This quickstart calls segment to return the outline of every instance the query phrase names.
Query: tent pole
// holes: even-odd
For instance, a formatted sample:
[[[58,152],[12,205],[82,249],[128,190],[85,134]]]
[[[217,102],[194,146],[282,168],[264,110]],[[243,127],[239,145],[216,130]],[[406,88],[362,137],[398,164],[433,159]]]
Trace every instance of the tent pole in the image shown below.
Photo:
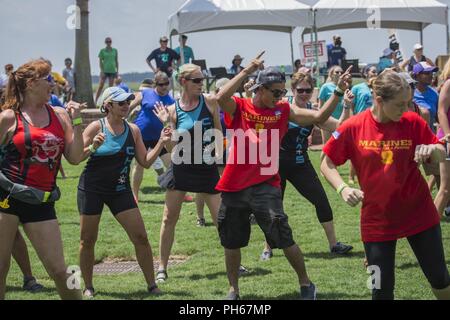
[[[291,60],[292,66],[294,69],[294,55],[293,50],[294,52],[293,47],[293,33],[294,29],[292,26],[290,34],[290,40],[291,56]]]
[[[447,39],[446,43],[447,53],[448,55],[450,51],[450,47],[449,30],[449,22],[447,18],[446,31],[446,41]],[[447,6],[446,13],[446,17],[448,17],[448,8]]]
[[[420,43],[423,47],[423,24],[421,24],[420,35]]]
[[[179,39],[180,55],[181,65],[184,65],[185,63],[184,51],[184,47],[182,43],[182,34],[179,34]]]
[[[316,73],[316,82],[318,87],[320,87],[319,79],[320,77],[319,63],[318,50],[318,35],[316,21],[316,10],[314,10],[313,13],[313,21],[314,25],[313,26],[313,30],[315,38],[314,44],[315,50],[315,55]]]

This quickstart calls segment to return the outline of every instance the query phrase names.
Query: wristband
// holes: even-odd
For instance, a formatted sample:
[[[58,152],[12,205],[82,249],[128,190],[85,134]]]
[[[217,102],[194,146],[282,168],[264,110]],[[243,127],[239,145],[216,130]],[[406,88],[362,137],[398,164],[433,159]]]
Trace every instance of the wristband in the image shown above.
[[[349,104],[343,103],[343,108],[346,109],[350,109],[351,108],[351,104]]]
[[[344,95],[344,94],[339,88],[339,91],[337,87],[334,92],[335,95],[339,97],[343,97]]]
[[[75,118],[72,120],[72,124],[74,127],[82,124],[82,118],[80,117],[76,118]]]
[[[96,151],[96,149],[93,144],[90,144],[88,147],[88,148],[91,153],[95,153]]]
[[[340,184],[337,188],[337,190],[336,190],[339,195],[341,195],[342,191],[347,187],[349,187],[348,184],[344,183]]]

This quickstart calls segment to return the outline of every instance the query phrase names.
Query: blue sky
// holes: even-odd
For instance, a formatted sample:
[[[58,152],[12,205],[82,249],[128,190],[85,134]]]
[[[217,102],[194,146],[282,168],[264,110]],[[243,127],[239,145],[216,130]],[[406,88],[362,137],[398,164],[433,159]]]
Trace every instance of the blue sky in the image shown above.
[[[109,35],[113,40],[113,46],[119,50],[120,72],[139,72],[150,71],[144,60],[151,50],[159,46],[158,40],[161,35],[167,34],[167,18],[183,4],[185,0],[90,0],[90,55],[92,72],[97,75],[99,71],[97,53],[104,45],[104,38]],[[74,56],[75,31],[66,28],[66,22],[70,15],[65,10],[76,1],[70,0],[0,0],[0,37],[2,44],[0,51],[0,66],[10,62],[17,66],[32,58],[43,56],[51,60],[55,70],[60,71],[64,68],[64,58]],[[229,67],[233,56],[238,53],[245,58],[244,64],[261,50],[266,50],[265,59],[267,65],[286,65],[290,63],[289,35],[283,33],[241,30],[229,30],[195,33],[189,35],[188,43],[194,50],[196,58],[206,59],[208,67],[224,66]],[[329,42],[334,33],[339,33],[343,39],[343,45],[348,53],[347,58],[359,58],[361,62],[376,62],[383,49],[388,46],[387,30],[343,30],[319,33],[319,39]],[[424,32],[425,55],[434,60],[438,54],[446,54],[446,26],[433,25],[426,28]],[[398,30],[398,36],[406,55],[410,56],[414,44],[419,41],[419,32]],[[299,57],[300,29],[297,29],[294,36],[294,56]],[[450,0],[441,1],[450,5]]]

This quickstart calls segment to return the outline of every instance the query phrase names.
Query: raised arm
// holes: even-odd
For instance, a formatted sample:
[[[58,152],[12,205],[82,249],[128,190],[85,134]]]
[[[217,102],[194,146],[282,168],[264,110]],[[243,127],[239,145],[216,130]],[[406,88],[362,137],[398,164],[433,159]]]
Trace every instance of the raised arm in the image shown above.
[[[331,132],[335,131],[344,121],[351,117],[352,113],[352,109],[354,98],[354,96],[350,89],[347,89],[344,95],[343,104],[343,111],[341,114],[340,118],[337,120],[332,117],[330,117],[323,123],[318,125],[320,128]]]
[[[135,92],[135,99],[131,102],[129,112],[130,115],[131,113],[136,107],[142,103],[142,94],[141,92],[137,92],[136,94]]]
[[[258,70],[264,61],[260,59],[264,53],[263,50],[256,58],[251,61],[250,65],[245,68],[225,85],[221,89],[217,95],[216,94],[218,104],[223,111],[233,115],[236,109],[236,104],[232,97],[234,94],[240,87],[243,81],[251,74]]]

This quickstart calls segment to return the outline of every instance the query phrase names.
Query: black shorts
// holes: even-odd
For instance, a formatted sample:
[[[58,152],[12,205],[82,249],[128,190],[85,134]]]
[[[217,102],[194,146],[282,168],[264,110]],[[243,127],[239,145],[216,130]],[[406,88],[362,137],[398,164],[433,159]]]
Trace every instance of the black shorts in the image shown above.
[[[117,77],[117,73],[104,73],[104,77],[103,79],[111,78],[115,79]]]
[[[105,204],[106,204],[114,216],[124,211],[132,209],[137,208],[137,205],[132,192],[128,192],[113,194],[104,194],[86,191],[78,189],[77,199],[78,209],[80,214],[87,215],[101,215]]]
[[[280,189],[264,183],[243,190],[238,192],[222,192],[222,202],[218,216],[218,228],[222,246],[228,249],[237,249],[247,246],[249,241],[251,229],[249,215],[253,213],[259,226],[265,235],[267,241],[271,248],[287,248],[295,244],[289,224],[287,215],[284,213]]]
[[[34,205],[23,202],[10,197],[9,196],[8,203],[10,208],[0,208],[0,212],[17,216],[22,224],[46,221],[53,220],[57,219],[56,215],[55,206],[54,202],[45,203],[37,205]],[[0,203],[8,196],[8,192],[7,192],[0,188]]]
[[[156,146],[158,142],[158,140],[146,140],[145,139],[144,144],[147,150],[150,148],[154,149]],[[160,153],[159,156],[161,156],[167,153],[168,153],[166,149],[164,148],[163,148]]]

